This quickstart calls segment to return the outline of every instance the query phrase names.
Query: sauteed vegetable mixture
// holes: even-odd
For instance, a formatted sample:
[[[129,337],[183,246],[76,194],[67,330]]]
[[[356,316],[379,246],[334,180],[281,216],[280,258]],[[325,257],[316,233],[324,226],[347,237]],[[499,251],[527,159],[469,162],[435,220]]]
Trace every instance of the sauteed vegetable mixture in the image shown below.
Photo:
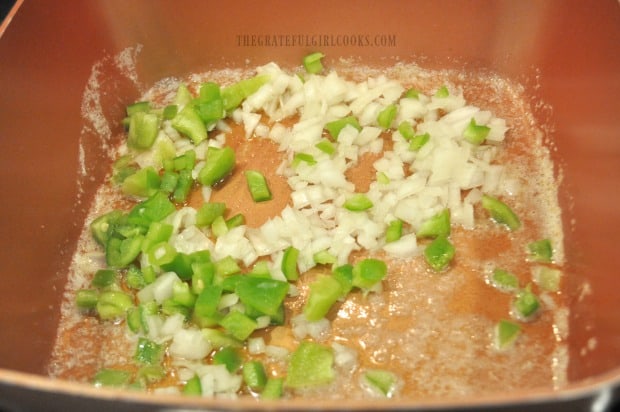
[[[257,68],[248,76],[233,79],[211,73],[159,84],[139,101],[126,106],[125,135],[106,184],[102,187],[74,262],[82,279],[67,290],[67,320],[60,330],[51,374],[107,386],[192,395],[274,399],[294,396],[408,398],[462,395],[532,385],[562,385],[565,365],[566,310],[562,300],[562,240],[551,168],[538,130],[531,122],[517,92],[506,83],[410,70],[396,66],[389,71],[325,68],[323,53],[312,53],[298,69],[284,70],[273,62]],[[86,355],[74,355],[79,346],[91,346]],[[492,110],[505,106],[504,119]]]

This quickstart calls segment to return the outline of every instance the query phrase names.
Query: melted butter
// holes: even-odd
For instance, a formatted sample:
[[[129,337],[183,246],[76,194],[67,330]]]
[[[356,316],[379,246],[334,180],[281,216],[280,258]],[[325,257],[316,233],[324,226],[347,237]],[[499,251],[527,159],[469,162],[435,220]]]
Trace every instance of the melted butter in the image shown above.
[[[507,172],[520,183],[519,203],[513,207],[524,223],[524,229],[512,234],[491,223],[481,210],[475,211],[479,227],[472,231],[455,228],[451,236],[458,252],[454,264],[447,272],[435,273],[428,270],[421,257],[389,261],[389,276],[384,280],[382,293],[353,293],[333,308],[329,315],[332,322],[331,338],[325,343],[337,342],[357,350],[359,365],[352,373],[340,373],[335,383],[323,389],[303,392],[301,396],[345,399],[368,396],[358,383],[364,368],[384,368],[394,371],[402,382],[399,397],[415,400],[501,393],[517,389],[562,387],[566,380],[567,351],[566,346],[568,309],[562,293],[547,297],[551,300],[534,321],[523,324],[523,333],[512,348],[501,352],[494,348],[493,326],[498,320],[509,316],[511,296],[492,287],[487,280],[489,268],[506,267],[516,274],[523,285],[531,281],[525,250],[526,242],[544,237],[553,238],[557,260],[562,261],[562,238],[556,190],[547,151],[542,145],[542,136],[529,111],[526,97],[519,86],[498,78],[451,72],[426,72],[414,66],[399,65],[388,69],[352,68],[346,64],[338,70],[354,79],[383,73],[426,92],[448,82],[463,87],[466,99],[506,119],[510,128],[500,159],[510,165]],[[97,249],[90,238],[86,224],[79,250],[75,257],[67,290],[62,320],[50,370],[52,376],[86,382],[100,367],[125,364],[132,356],[135,339],[119,328],[80,316],[73,304],[74,291],[87,285],[97,265]],[[248,226],[257,227],[278,213],[289,203],[290,191],[285,179],[276,173],[283,155],[272,141],[257,138],[245,139],[242,126],[234,126],[226,142],[236,150],[238,162],[233,174],[212,193],[211,201],[225,201],[231,214],[244,213]],[[273,193],[273,201],[258,204],[251,201],[242,171],[252,168],[266,175]],[[377,158],[366,154],[348,176],[362,192],[375,174],[369,166]],[[289,317],[301,312],[309,283],[320,269],[303,276],[299,284],[300,295],[285,302]],[[264,335],[270,343],[292,349],[298,344],[288,328],[278,327]],[[103,186],[93,206],[92,217],[119,201],[108,187]],[[206,78],[227,79],[223,73],[193,76],[196,83]],[[197,190],[188,202],[196,208],[204,201]],[[282,365],[273,367],[273,374],[281,375],[285,370]],[[163,95],[155,89],[146,94],[152,96]],[[355,260],[365,256],[357,253]]]

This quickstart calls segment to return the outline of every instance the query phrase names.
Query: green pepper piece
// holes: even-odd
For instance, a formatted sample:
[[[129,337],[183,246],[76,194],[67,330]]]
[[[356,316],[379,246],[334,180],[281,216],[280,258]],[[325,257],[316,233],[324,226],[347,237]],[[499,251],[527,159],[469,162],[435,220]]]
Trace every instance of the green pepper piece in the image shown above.
[[[465,140],[475,145],[481,144],[485,140],[488,135],[490,131],[490,127],[483,125],[478,125],[473,117],[470,122],[466,128],[463,132],[463,136]]]
[[[373,202],[365,194],[359,193],[354,194],[346,200],[343,206],[349,211],[358,212],[367,210],[373,207]]]
[[[175,94],[174,104],[178,106],[184,106],[188,104],[192,101],[193,97],[187,85],[180,83],[178,87],[176,95]]]
[[[261,74],[248,79],[244,79],[221,90],[221,96],[224,103],[224,109],[227,111],[231,111],[240,105],[242,101],[260,89],[265,84],[269,81],[270,77],[268,74]]]
[[[512,231],[519,229],[521,225],[521,223],[517,215],[513,212],[511,208],[498,199],[485,194],[482,197],[481,201],[482,207],[489,212],[493,220],[500,224],[504,224]]]
[[[133,149],[142,150],[149,149],[153,144],[159,132],[160,126],[160,119],[155,113],[138,112],[131,115],[129,122],[129,128],[127,140],[127,145]]]
[[[562,273],[559,269],[552,268],[545,266],[536,266],[533,270],[534,279],[539,286],[544,290],[551,292],[556,292],[560,290],[560,285]]]
[[[171,263],[177,255],[176,249],[170,244],[166,241],[163,241],[156,244],[149,249],[147,253],[148,254],[149,262],[154,265],[160,267],[167,264]]]
[[[281,269],[284,275],[288,281],[296,281],[299,277],[299,273],[297,265],[298,264],[299,250],[293,246],[289,246],[284,252],[281,264]]]
[[[528,318],[534,315],[538,310],[540,306],[539,300],[536,295],[529,290],[529,287],[526,288],[518,293],[514,302],[514,307],[518,315],[523,318]]]
[[[189,308],[193,308],[196,300],[196,296],[192,292],[188,283],[178,280],[173,283],[173,289],[172,300],[176,303],[185,307]]]
[[[196,109],[201,119],[209,130],[216,122],[224,117],[225,113],[223,100],[221,98],[219,99],[213,100],[205,102],[200,102],[195,105]]]
[[[173,193],[172,199],[177,203],[185,203],[194,183],[191,170],[184,169],[179,172],[179,177],[177,185]]]
[[[455,254],[455,249],[446,236],[439,236],[425,248],[424,253],[425,259],[429,266],[436,271],[441,271],[447,268]]]
[[[143,272],[138,267],[134,265],[130,265],[127,269],[125,273],[125,281],[128,287],[135,289],[142,289],[147,284]]]
[[[156,279],[157,275],[153,266],[142,267],[142,277],[143,275],[144,280],[147,285],[153,283]]]
[[[99,387],[120,387],[128,385],[130,383],[132,376],[130,372],[123,370],[105,368],[98,371],[94,377],[93,382],[94,386]]]
[[[416,237],[423,238],[442,236],[448,236],[451,230],[450,215],[450,209],[444,209],[423,222],[416,233]]]
[[[415,133],[412,125],[411,122],[407,121],[403,121],[399,124],[398,129],[399,133],[407,140],[409,140],[413,138]]]
[[[491,280],[496,287],[502,290],[512,291],[517,289],[519,286],[519,282],[517,277],[513,274],[505,270],[501,269],[494,269]]]
[[[213,360],[213,364],[220,364],[225,365],[227,370],[231,373],[235,373],[240,368],[243,363],[243,359],[238,349],[233,347],[224,347],[215,353],[212,358]]]
[[[168,105],[163,109],[162,114],[162,118],[165,120],[170,120],[174,118],[177,115],[178,111],[178,105],[174,104],[170,104],[172,105]]]
[[[145,365],[140,368],[137,373],[137,380],[142,381],[148,383],[152,383],[160,381],[166,376],[166,372],[163,366],[159,365]]]
[[[78,308],[87,310],[91,309],[95,309],[98,301],[99,291],[92,289],[82,289],[77,291],[75,301]]]
[[[147,197],[151,196],[158,191],[161,183],[161,179],[159,175],[151,165],[147,167],[139,170],[135,173],[125,178],[121,186],[123,193],[128,195],[140,197]]]
[[[182,390],[183,395],[198,396],[202,395],[202,388],[200,379],[198,375],[195,375],[186,382]]]
[[[352,274],[353,275],[352,282],[352,286],[363,289],[369,289],[382,280],[387,274],[387,266],[385,262],[381,260],[372,258],[366,258],[356,263],[353,267]]]
[[[225,234],[229,231],[228,225],[226,224],[226,220],[221,216],[217,216],[211,225],[211,231],[212,233],[216,238],[221,236]]]
[[[134,359],[139,363],[149,365],[156,365],[160,364],[163,358],[164,353],[164,349],[163,345],[159,344],[148,339],[140,336],[134,355]]]
[[[390,104],[380,111],[377,117],[377,122],[380,127],[385,130],[390,128],[397,114],[398,110],[397,106],[394,104]]]
[[[261,394],[261,399],[270,400],[280,399],[283,394],[283,390],[284,378],[268,378],[264,388]]]
[[[137,235],[132,237],[124,239],[113,237],[108,240],[105,250],[106,262],[109,267],[116,268],[121,268],[125,267],[134,261],[138,256],[141,250],[141,246],[145,236]]]
[[[129,213],[128,217],[129,223],[140,225],[148,228],[152,222],[157,222],[162,220],[174,212],[176,208],[172,202],[168,199],[167,195],[159,191],[156,192],[156,193],[146,200],[133,207]]]
[[[504,349],[510,346],[517,338],[521,332],[521,328],[519,324],[506,320],[502,319],[497,323],[495,332],[496,336],[496,341],[498,349]]]
[[[108,287],[112,285],[116,282],[117,278],[117,274],[115,270],[107,269],[100,269],[95,272],[91,285],[98,288],[104,288]]]
[[[207,138],[207,129],[196,109],[191,105],[186,105],[171,121],[171,126],[180,133],[190,138],[194,144],[198,144]]]
[[[430,139],[430,134],[428,133],[423,133],[425,134],[416,135],[410,139],[409,150],[413,151],[417,151],[421,149],[425,144],[427,144]]]
[[[133,162],[133,157],[130,155],[126,155],[119,157],[113,164],[112,176],[113,174],[112,181],[116,184],[121,184],[129,176],[134,174],[139,170],[139,166]]]
[[[527,246],[529,253],[529,260],[537,262],[549,263],[552,261],[553,253],[553,249],[551,243],[549,239],[542,239],[529,243]]]
[[[171,261],[162,263],[159,265],[161,269],[168,272],[170,271],[174,272],[178,275],[180,279],[185,280],[190,280],[193,274],[192,267],[193,262],[191,257],[187,254],[179,252],[177,252],[174,256]]]
[[[302,63],[305,69],[309,74],[316,74],[320,73],[323,69],[323,65],[321,59],[326,56],[320,52],[315,52],[304,56]]]
[[[228,147],[221,148],[209,147],[207,151],[205,165],[199,173],[198,179],[200,183],[206,186],[212,186],[222,180],[231,173],[235,165],[235,153],[232,148]]]
[[[267,183],[265,176],[259,171],[255,170],[246,170],[244,173],[249,191],[254,202],[262,202],[267,201],[272,199],[272,195]]]
[[[201,331],[206,340],[211,343],[214,348],[222,348],[227,347],[242,348],[243,346],[242,342],[235,338],[224,333],[222,330],[209,328],[203,328]]]
[[[156,244],[163,242],[167,242],[172,234],[173,230],[173,226],[169,224],[157,221],[150,224],[141,247],[142,252],[147,252]]]
[[[293,168],[297,167],[301,162],[306,163],[306,164],[311,166],[316,164],[317,162],[315,158],[311,154],[305,153],[295,153],[293,157],[293,159],[291,165]]]
[[[333,305],[342,295],[342,288],[339,281],[330,276],[324,275],[320,275],[309,285],[310,292],[303,310],[305,317],[312,322],[317,321],[325,317]]]
[[[405,92],[403,97],[407,98],[418,99],[419,97],[420,92],[416,89],[414,88],[410,88]]]
[[[267,278],[271,278],[271,274],[268,262],[264,260],[260,260],[255,263],[251,271],[247,274],[250,276]],[[284,261],[281,265],[284,266]],[[295,263],[296,266],[296,260]],[[284,269],[283,270],[284,273]]]
[[[207,262],[196,262],[192,263],[192,291],[196,294],[200,294],[205,287],[212,284],[215,276],[215,264],[209,261]]]
[[[130,331],[137,334],[142,331],[142,324],[140,310],[138,307],[131,307],[126,313],[126,322],[128,327]]]
[[[217,278],[220,279],[227,277],[234,274],[240,273],[241,269],[238,264],[236,260],[230,256],[221,259],[215,262],[215,273]]]
[[[252,308],[266,315],[273,316],[278,315],[279,309],[285,298],[289,288],[289,283],[272,279],[253,277],[245,277],[242,281],[238,283],[235,290],[241,302],[248,307]]]
[[[313,254],[313,259],[315,263],[320,264],[335,264],[337,261],[337,257],[330,253],[326,250],[322,250]]]
[[[163,315],[170,316],[174,315],[179,314],[183,316],[184,320],[189,320],[191,313],[191,308],[188,307],[179,303],[172,298],[168,298],[163,301],[161,305],[161,312]]]
[[[449,96],[450,94],[448,89],[446,85],[442,85],[436,92],[434,95],[436,97],[441,98],[445,98]]]
[[[97,313],[102,320],[107,320],[116,319],[124,316],[127,311],[133,306],[133,302],[132,297],[125,293],[118,291],[105,291],[100,294],[96,306]]]
[[[166,193],[172,193],[175,189],[178,183],[179,177],[178,173],[171,171],[166,171],[161,175],[160,190]]]
[[[259,361],[252,361],[244,362],[242,372],[243,379],[247,387],[251,390],[257,392],[261,392],[264,388],[266,384],[267,380],[267,376],[263,364]]]
[[[349,264],[345,264],[340,266],[333,268],[332,273],[333,278],[340,283],[341,291],[342,292],[341,297],[345,296],[352,290],[353,286],[353,265]]]
[[[223,290],[221,286],[213,285],[206,285],[202,290],[196,299],[194,306],[193,319],[198,325],[202,327],[215,326],[219,319],[218,307]]]
[[[389,223],[386,232],[386,243],[390,243],[399,240],[402,236],[403,221],[399,219],[395,219]]]
[[[366,371],[363,376],[367,384],[379,393],[385,397],[389,398],[393,396],[396,389],[397,378],[395,374],[389,371],[377,369],[372,369]]]
[[[331,156],[332,155],[336,152],[336,148],[332,142],[326,139],[322,139],[314,146],[323,152]]]
[[[199,250],[190,254],[189,255],[192,260],[192,263],[198,263],[211,262],[211,254],[209,250]]]
[[[309,341],[303,341],[293,353],[291,357],[285,381],[285,385],[290,388],[296,389],[309,388],[329,384],[334,380],[335,374],[333,367],[334,356],[331,348]]]
[[[220,86],[216,83],[212,82],[206,82],[201,85],[198,98],[195,103],[196,108],[202,120],[208,128],[210,127],[225,116],[224,103],[221,96]]]
[[[362,129],[357,119],[353,116],[347,116],[347,117],[329,122],[325,124],[325,128],[332,137],[337,140],[338,136],[343,128],[349,125],[355,128],[359,131]]]
[[[197,212],[196,217],[196,226],[201,227],[208,226],[212,224],[215,219],[219,216],[223,216],[226,209],[226,204],[219,202],[215,202],[211,203],[204,203]]]
[[[149,112],[151,109],[151,105],[149,101],[139,101],[126,106],[126,112],[127,116],[131,116],[137,113],[144,112]]]
[[[385,185],[389,184],[391,180],[390,179],[384,172],[377,172],[376,179],[377,182],[381,184]]]
[[[175,171],[190,170],[190,171],[194,168],[196,159],[196,152],[190,149],[181,155],[174,157],[171,161],[169,168]]]
[[[202,388],[200,379],[198,375],[194,375],[193,377],[186,381],[185,385],[183,387],[182,391],[183,395],[194,396],[198,396],[202,395]]]
[[[227,333],[236,339],[243,341],[245,340],[257,329],[258,325],[254,320],[242,313],[237,311],[231,311],[220,321],[220,325],[227,331]]]

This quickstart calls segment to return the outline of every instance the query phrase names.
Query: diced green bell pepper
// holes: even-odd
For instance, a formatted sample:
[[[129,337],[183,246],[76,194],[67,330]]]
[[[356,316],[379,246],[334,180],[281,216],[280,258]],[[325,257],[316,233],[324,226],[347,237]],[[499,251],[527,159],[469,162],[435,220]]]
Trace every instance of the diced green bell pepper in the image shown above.
[[[285,386],[295,389],[309,388],[329,384],[335,379],[335,373],[333,369],[334,356],[331,348],[309,341],[303,341],[293,353],[291,357],[285,381]]]
[[[206,127],[194,106],[188,104],[180,111],[176,115],[171,121],[171,126],[180,133],[190,138],[194,144],[198,144],[208,138]]]
[[[342,295],[342,288],[339,281],[330,276],[324,275],[319,275],[309,286],[310,292],[303,310],[305,317],[312,322],[317,321],[325,317],[333,305]]]
[[[124,194],[140,197],[148,197],[153,195],[159,190],[161,183],[161,179],[159,175],[151,165],[147,167],[139,170],[133,174],[125,178],[121,185],[121,189]]]
[[[240,312],[236,311],[231,311],[220,321],[220,325],[225,329],[227,333],[236,339],[243,341],[245,340],[257,329],[258,325],[255,320]]]
[[[359,193],[354,194],[345,201],[343,207],[350,211],[357,212],[365,211],[373,207],[373,202],[365,194]]]
[[[383,129],[389,129],[396,116],[398,111],[398,107],[394,104],[390,104],[380,111],[377,117],[377,122],[379,126]]]
[[[322,58],[326,56],[320,52],[315,52],[304,56],[302,63],[305,69],[308,73],[312,74],[316,74],[320,73],[323,69]]]
[[[344,118],[332,121],[325,124],[325,128],[332,137],[337,140],[338,136],[343,128],[349,125],[355,128],[359,131],[362,129],[360,125],[358,120],[353,116],[349,116]]]
[[[454,257],[455,253],[455,248],[446,236],[439,236],[428,245],[425,247],[424,253],[425,259],[429,266],[436,271],[441,271],[447,268]]]
[[[241,302],[248,307],[252,308],[266,315],[273,316],[277,315],[289,289],[289,283],[272,279],[253,277],[248,277],[243,278],[243,281],[238,283],[236,287],[236,292]]]
[[[159,132],[160,126],[160,119],[156,113],[138,112],[131,115],[129,122],[129,128],[127,140],[127,145],[133,149],[142,150],[149,149],[153,144]]]
[[[490,131],[490,127],[483,125],[478,125],[473,117],[470,122],[466,128],[463,132],[463,136],[465,140],[475,145],[481,144],[485,140],[488,135]]]
[[[281,265],[281,269],[284,275],[288,281],[294,281],[299,278],[298,263],[299,250],[292,246],[289,246],[284,252],[282,259]]]
[[[243,363],[243,359],[240,352],[237,348],[231,347],[224,347],[216,352],[212,357],[213,360],[213,364],[220,364],[225,365],[227,370],[231,373],[235,373],[241,367]]]
[[[381,260],[372,258],[366,258],[356,263],[353,267],[352,274],[353,275],[352,282],[352,286],[363,289],[369,289],[382,280],[387,274],[387,266],[385,262]]]
[[[266,384],[267,380],[267,376],[263,365],[260,361],[252,360],[244,363],[243,365],[242,374],[244,382],[249,389],[256,392],[261,392],[264,388]]]
[[[510,207],[498,199],[494,197],[484,194],[481,200],[482,207],[489,212],[493,220],[500,224],[504,224],[512,231],[519,229],[521,225],[521,223],[517,215],[512,210]]]
[[[451,233],[450,213],[450,209],[444,209],[423,222],[416,233],[416,237],[423,238],[442,236],[447,236]]]
[[[205,165],[200,171],[198,177],[200,183],[206,186],[212,186],[219,182],[232,172],[235,165],[235,153],[233,149],[229,147],[219,148],[213,147],[209,147],[207,151]]]

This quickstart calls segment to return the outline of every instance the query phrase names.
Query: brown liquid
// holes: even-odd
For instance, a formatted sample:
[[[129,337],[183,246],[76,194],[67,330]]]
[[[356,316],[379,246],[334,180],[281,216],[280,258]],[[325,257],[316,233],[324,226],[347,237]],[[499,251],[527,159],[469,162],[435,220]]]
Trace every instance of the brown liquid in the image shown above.
[[[512,348],[502,351],[495,350],[493,328],[497,321],[509,318],[512,295],[498,290],[487,282],[489,270],[496,267],[508,269],[519,277],[521,286],[531,282],[530,265],[526,258],[526,243],[545,237],[552,237],[560,263],[562,256],[557,200],[547,152],[518,85],[493,77],[458,73],[424,72],[417,68],[398,66],[387,70],[387,74],[428,93],[447,81],[462,86],[467,101],[506,119],[510,128],[500,156],[501,163],[510,163],[509,171],[521,184],[518,204],[511,205],[524,222],[521,230],[511,233],[490,221],[484,210],[476,209],[477,228],[473,231],[453,227],[451,238],[458,251],[454,263],[445,273],[430,272],[421,257],[405,260],[389,259],[389,276],[383,281],[383,293],[353,293],[331,310],[332,332],[326,343],[337,342],[357,350],[358,366],[354,372],[341,370],[336,381],[328,387],[306,392],[303,396],[329,398],[350,398],[368,396],[359,386],[360,376],[366,368],[388,369],[398,374],[402,385],[399,396],[414,400],[496,393],[529,388],[554,388],[564,384],[566,363],[565,347],[567,310],[562,293],[548,295],[536,320],[522,324],[523,333]],[[84,262],[83,256],[96,249],[85,230],[81,247],[74,261],[73,276],[67,290],[63,314],[50,374],[65,379],[88,381],[100,367],[125,365],[133,353],[134,344],[124,328],[77,315],[72,300],[75,289],[86,286],[96,266]],[[268,139],[253,138],[246,141],[242,127],[235,126],[226,141],[237,153],[237,165],[232,175],[213,192],[211,200],[226,202],[229,216],[243,212],[249,226],[256,227],[278,214],[289,202],[290,190],[285,179],[274,172],[283,158],[276,145]],[[258,169],[267,176],[274,200],[255,204],[249,196],[243,174],[244,169]],[[376,157],[367,154],[348,175],[359,191],[365,191],[374,175],[370,167]],[[287,315],[292,316],[301,312],[309,283],[316,273],[329,269],[317,268],[302,276],[298,285],[301,294],[286,301]],[[277,327],[263,333],[268,343],[293,350],[297,344],[288,327]],[[92,214],[117,199],[103,188]],[[348,76],[358,78],[380,72],[372,69],[349,69]],[[286,372],[283,364],[265,360],[272,374],[281,376]],[[203,199],[197,191],[190,199],[189,204],[197,208]],[[164,385],[175,381],[173,372]],[[353,259],[365,256],[359,252]]]

